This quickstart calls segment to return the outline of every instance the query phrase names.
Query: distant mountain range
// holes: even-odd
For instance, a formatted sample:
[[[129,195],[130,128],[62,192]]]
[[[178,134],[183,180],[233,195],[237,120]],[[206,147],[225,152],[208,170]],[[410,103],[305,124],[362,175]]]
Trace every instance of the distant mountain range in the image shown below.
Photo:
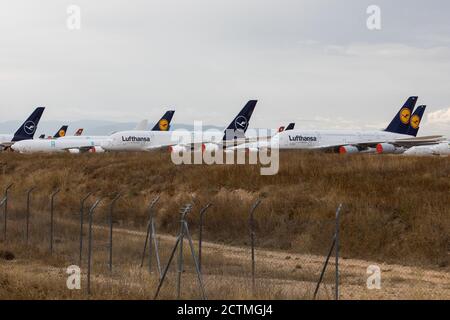
[[[134,129],[138,123],[132,122],[118,122],[94,120],[81,120],[72,122],[64,123],[60,121],[41,121],[38,126],[36,137],[42,134],[51,135],[55,134],[62,125],[69,125],[68,135],[73,135],[77,129],[81,128],[85,129],[83,135],[108,135],[114,132]],[[8,121],[0,123],[0,134],[11,134],[15,132],[21,124],[21,121]],[[183,124],[173,124],[171,129],[180,129],[193,130],[193,125]],[[223,130],[223,127],[211,126],[203,126],[204,130],[214,129]],[[154,126],[154,122],[149,125],[149,130]]]

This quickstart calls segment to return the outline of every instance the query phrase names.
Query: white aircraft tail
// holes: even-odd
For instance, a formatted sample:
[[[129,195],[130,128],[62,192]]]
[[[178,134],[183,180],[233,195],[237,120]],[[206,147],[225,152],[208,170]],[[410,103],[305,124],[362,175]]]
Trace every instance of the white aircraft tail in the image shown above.
[[[139,131],[143,131],[147,130],[148,126],[148,121],[149,120],[145,119],[143,120],[139,123],[138,124],[134,130]]]

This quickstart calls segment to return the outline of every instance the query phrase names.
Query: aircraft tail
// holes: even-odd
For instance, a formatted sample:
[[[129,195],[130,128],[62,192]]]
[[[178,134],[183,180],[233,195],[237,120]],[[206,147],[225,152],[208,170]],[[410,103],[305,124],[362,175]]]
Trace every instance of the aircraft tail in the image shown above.
[[[233,140],[239,138],[245,138],[245,133],[248,127],[251,116],[257,103],[257,100],[251,100],[247,102],[247,103],[239,113],[233,120],[225,130],[223,140]]]
[[[407,134],[409,127],[410,123],[411,115],[415,106],[417,102],[418,96],[413,96],[408,98],[408,99],[389,125],[384,131],[401,134]]]
[[[74,136],[81,136],[83,133],[84,129],[82,128],[78,129],[75,133]]]
[[[172,119],[175,112],[176,111],[171,110],[169,111],[167,111],[162,117],[155,125],[152,129],[152,131],[169,131],[170,129],[170,124]]]
[[[148,121],[149,120],[145,119],[143,120],[139,123],[138,124],[135,128],[134,130],[139,131],[143,131],[147,130],[148,126]]]
[[[33,112],[28,118],[15,133],[12,142],[17,142],[22,140],[26,140],[33,139],[35,133],[37,129],[38,124],[45,109],[44,107],[37,107]]]
[[[295,123],[289,123],[289,124],[285,129],[285,131],[292,130],[295,128]]]
[[[278,131],[279,133],[284,131],[293,130],[295,126],[295,123],[289,123],[288,126],[284,127],[286,126],[283,126],[279,127]]]
[[[63,125],[55,134],[53,137],[53,138],[57,138],[64,137],[66,135],[68,127],[67,125]]]
[[[409,127],[407,133],[409,135],[416,137],[420,128],[420,123],[424,113],[426,109],[426,105],[422,105],[418,107],[417,107],[412,116],[411,117]]]

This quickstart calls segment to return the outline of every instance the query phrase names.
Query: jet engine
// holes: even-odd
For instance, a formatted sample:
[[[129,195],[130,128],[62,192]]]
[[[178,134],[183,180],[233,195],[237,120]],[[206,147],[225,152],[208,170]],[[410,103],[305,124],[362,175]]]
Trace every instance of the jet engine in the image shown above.
[[[438,155],[450,155],[450,143],[448,142],[443,142],[445,143],[440,143],[440,144],[433,147],[433,154]]]
[[[105,151],[102,147],[98,146],[95,146],[91,148],[89,150],[90,153],[104,153]]]
[[[339,153],[342,154],[353,154],[358,153],[360,152],[358,148],[354,146],[348,145],[344,146],[341,146],[339,149]]]
[[[387,143],[381,143],[377,145],[376,149],[378,154],[399,154],[404,152],[405,150],[405,148],[401,147],[396,147],[395,145]]]
[[[217,152],[221,149],[220,148],[217,144],[211,143],[205,143],[207,144],[203,144],[202,149],[203,152],[214,153],[212,152]]]

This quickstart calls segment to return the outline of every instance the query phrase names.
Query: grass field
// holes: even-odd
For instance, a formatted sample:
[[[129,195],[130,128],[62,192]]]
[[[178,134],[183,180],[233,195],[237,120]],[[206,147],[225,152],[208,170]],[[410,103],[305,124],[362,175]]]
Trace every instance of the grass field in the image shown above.
[[[88,204],[98,197],[105,197],[96,214],[95,221],[97,226],[105,225],[109,201],[118,191],[123,194],[114,212],[115,227],[125,231],[115,234],[116,273],[101,280],[106,271],[99,274],[94,282],[97,294],[94,298],[150,298],[156,279],[137,267],[144,238],[142,234],[130,234],[126,232],[142,232],[146,222],[146,206],[157,194],[162,196],[156,208],[157,228],[162,237],[161,246],[162,261],[166,261],[168,250],[179,227],[179,207],[186,202],[194,203],[194,211],[189,218],[190,229],[195,236],[198,225],[198,210],[208,202],[214,203],[207,213],[204,236],[210,244],[205,260],[207,290],[212,298],[252,298],[248,283],[248,256],[244,253],[249,244],[248,225],[248,212],[255,199],[262,198],[261,206],[255,211],[258,254],[258,298],[310,298],[313,282],[317,279],[323,257],[330,247],[334,225],[334,212],[339,202],[344,204],[341,220],[341,253],[343,257],[343,296],[349,298],[449,298],[450,226],[450,159],[360,155],[350,156],[316,153],[282,152],[279,174],[272,176],[260,176],[258,166],[231,165],[213,166],[190,165],[174,166],[166,153],[25,155],[9,153],[0,153],[0,191],[10,183],[14,183],[9,199],[8,240],[1,243],[0,250],[13,252],[16,257],[13,261],[0,260],[0,298],[65,298],[82,297],[80,293],[64,290],[64,266],[77,262],[78,229],[77,222],[81,198],[89,191],[96,192]],[[365,285],[365,266],[368,261],[382,265],[390,272],[389,283],[393,283],[390,293],[369,293],[355,289]],[[50,257],[48,251],[49,194],[57,188],[62,189],[55,202],[56,230],[56,253]],[[31,247],[23,245],[26,190],[33,186],[38,187],[32,194]],[[99,246],[95,270],[105,270],[106,252],[104,231],[97,231]],[[187,298],[199,297],[191,264],[186,271],[186,283],[190,284],[184,293]],[[173,298],[173,292],[166,288],[161,298]],[[321,291],[321,298],[329,298],[332,289]],[[25,283],[36,290],[20,290]],[[326,278],[326,283],[331,283],[332,271]],[[173,287],[173,277],[167,288]],[[150,284],[143,289],[141,283]]]

